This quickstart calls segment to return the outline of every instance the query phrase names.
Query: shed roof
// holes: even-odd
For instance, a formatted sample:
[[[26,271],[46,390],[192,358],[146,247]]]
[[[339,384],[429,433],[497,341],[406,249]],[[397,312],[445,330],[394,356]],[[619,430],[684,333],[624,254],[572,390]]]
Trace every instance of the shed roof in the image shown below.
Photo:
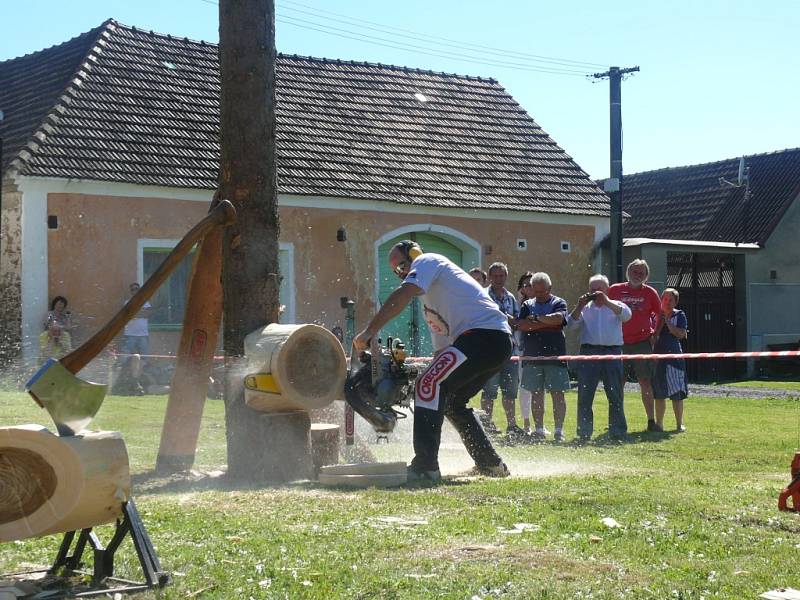
[[[738,186],[738,175],[740,159],[734,158],[703,164],[670,168],[625,175],[623,182],[623,205],[630,218],[625,221],[624,234],[626,238],[651,238],[719,242],[764,244],[790,205],[800,194],[800,148],[744,156],[745,165],[749,168],[750,198],[745,202],[745,185]]]
[[[586,173],[559,147],[495,80],[446,74],[402,67],[280,54],[276,64],[278,182],[280,193],[375,200],[426,206],[520,210],[591,215],[608,215],[608,200]],[[216,45],[145,31],[110,21],[61,45],[0,63],[0,107],[7,113],[0,132],[6,142],[2,158],[3,172],[11,164],[22,175],[96,180],[184,188],[215,189],[219,156],[219,69]]]

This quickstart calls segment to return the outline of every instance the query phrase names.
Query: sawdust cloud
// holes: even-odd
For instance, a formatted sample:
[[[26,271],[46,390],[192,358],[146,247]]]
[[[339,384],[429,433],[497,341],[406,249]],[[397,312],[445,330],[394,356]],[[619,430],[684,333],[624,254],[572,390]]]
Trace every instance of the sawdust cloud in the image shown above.
[[[601,468],[596,465],[544,456],[539,457],[528,455],[520,458],[517,452],[509,453],[507,449],[494,442],[495,448],[509,468],[513,477],[536,478],[594,472]],[[405,410],[408,416],[404,419],[398,419],[396,428],[388,437],[388,443],[382,441],[376,444],[377,437],[374,431],[364,420],[356,415],[356,434],[367,442],[377,460],[384,462],[403,461],[409,463],[413,457],[413,414]],[[465,448],[456,430],[445,420],[442,434],[439,457],[440,469],[444,476],[456,476],[466,474],[474,467],[474,463]]]

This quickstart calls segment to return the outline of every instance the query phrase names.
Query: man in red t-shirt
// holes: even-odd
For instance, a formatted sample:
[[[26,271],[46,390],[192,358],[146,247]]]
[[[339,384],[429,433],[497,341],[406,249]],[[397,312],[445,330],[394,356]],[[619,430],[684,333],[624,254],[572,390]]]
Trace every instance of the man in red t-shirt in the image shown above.
[[[649,274],[649,266],[645,260],[637,259],[629,264],[626,271],[627,283],[618,283],[609,287],[608,298],[624,302],[631,310],[632,318],[623,324],[623,354],[651,354],[656,319],[661,309],[660,296],[654,288],[646,284]],[[625,361],[627,375],[632,369],[640,386],[642,399],[648,421],[647,431],[662,431],[655,421],[653,391],[651,382],[655,372],[656,363],[652,360]]]

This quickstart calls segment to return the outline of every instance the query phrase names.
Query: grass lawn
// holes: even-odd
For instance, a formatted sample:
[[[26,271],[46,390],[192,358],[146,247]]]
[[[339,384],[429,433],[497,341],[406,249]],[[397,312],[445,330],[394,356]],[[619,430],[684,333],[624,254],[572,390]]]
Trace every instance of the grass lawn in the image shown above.
[[[595,404],[597,439],[588,445],[550,444],[499,448],[515,474],[505,481],[447,476],[444,484],[433,488],[353,491],[324,489],[310,482],[256,489],[230,486],[222,478],[211,481],[158,481],[148,474],[155,460],[166,397],[107,398],[95,425],[124,432],[134,472],[136,501],[165,569],[174,572],[174,583],[158,594],[144,593],[141,598],[637,598],[751,598],[776,587],[800,587],[797,560],[800,543],[800,516],[777,512],[777,494],[789,481],[789,468],[800,430],[800,401],[794,398],[770,399],[690,398],[686,403],[686,434],[642,434],[645,422],[639,396],[628,394],[630,442],[619,445],[604,442],[605,398],[599,393]],[[60,536],[0,544],[0,573],[48,563],[55,556]],[[208,401],[197,464],[200,469],[217,468],[225,462],[223,403]],[[2,425],[35,422],[49,425],[45,414],[24,394],[0,393]],[[133,548],[127,541],[118,556],[119,575],[137,578]],[[575,395],[568,395],[568,440],[575,434]],[[621,526],[609,529],[600,520],[613,517]],[[98,528],[102,539],[108,540],[108,528]]]

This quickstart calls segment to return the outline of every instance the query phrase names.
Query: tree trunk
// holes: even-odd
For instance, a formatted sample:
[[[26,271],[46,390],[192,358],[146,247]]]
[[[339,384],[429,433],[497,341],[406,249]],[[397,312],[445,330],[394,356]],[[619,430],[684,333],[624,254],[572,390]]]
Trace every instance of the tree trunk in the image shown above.
[[[219,48],[221,83],[220,114],[220,189],[223,197],[232,201],[238,212],[237,224],[226,231],[223,249],[224,345],[226,361],[225,403],[229,478],[240,481],[284,481],[309,477],[311,473],[309,418],[301,413],[276,417],[255,412],[244,404],[244,339],[247,334],[277,320],[279,305],[277,184],[275,146],[275,41],[274,0],[220,0],[220,41]]]

